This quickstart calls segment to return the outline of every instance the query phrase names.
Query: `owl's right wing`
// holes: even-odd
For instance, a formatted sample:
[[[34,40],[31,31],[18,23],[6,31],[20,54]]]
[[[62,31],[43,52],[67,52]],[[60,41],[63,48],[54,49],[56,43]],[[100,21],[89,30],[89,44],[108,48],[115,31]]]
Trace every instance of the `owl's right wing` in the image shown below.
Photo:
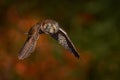
[[[30,29],[28,33],[28,37],[24,44],[24,45],[21,49],[18,56],[19,59],[22,60],[25,58],[27,58],[29,55],[30,57],[30,55],[35,49],[36,44],[38,39],[39,39],[39,33],[40,35],[39,30],[39,25],[36,25],[34,26]]]

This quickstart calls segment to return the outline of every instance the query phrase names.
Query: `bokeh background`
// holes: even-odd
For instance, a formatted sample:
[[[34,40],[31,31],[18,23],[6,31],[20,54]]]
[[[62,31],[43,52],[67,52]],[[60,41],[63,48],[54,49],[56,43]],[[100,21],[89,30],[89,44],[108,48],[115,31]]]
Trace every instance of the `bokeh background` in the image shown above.
[[[0,0],[0,80],[120,80],[120,23],[120,0],[50,0]],[[44,34],[40,36],[37,46],[35,50],[30,57],[24,60],[18,60],[18,53],[20,49],[23,45],[27,37],[24,33],[28,32],[31,27],[38,22],[46,19],[51,19],[56,20],[67,33],[75,45],[80,54],[80,60],[76,59],[70,52],[66,50],[62,47],[54,40],[49,36]]]

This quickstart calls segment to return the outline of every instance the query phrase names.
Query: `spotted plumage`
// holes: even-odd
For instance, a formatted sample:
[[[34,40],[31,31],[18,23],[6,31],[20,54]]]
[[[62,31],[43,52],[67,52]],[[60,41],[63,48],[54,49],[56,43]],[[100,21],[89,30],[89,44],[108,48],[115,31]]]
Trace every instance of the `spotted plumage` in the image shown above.
[[[72,42],[65,31],[62,29],[60,27],[56,21],[52,20],[45,20],[40,23],[38,23],[31,28],[28,33],[28,37],[27,40],[26,40],[24,45],[20,51],[19,54],[18,58],[21,59],[27,58],[30,54],[31,53],[34,51],[36,44],[37,40],[39,39],[39,35],[43,33],[48,34],[56,40],[57,40],[59,44],[60,44],[66,49],[70,51],[74,54],[75,57],[79,58],[79,54],[74,46]]]

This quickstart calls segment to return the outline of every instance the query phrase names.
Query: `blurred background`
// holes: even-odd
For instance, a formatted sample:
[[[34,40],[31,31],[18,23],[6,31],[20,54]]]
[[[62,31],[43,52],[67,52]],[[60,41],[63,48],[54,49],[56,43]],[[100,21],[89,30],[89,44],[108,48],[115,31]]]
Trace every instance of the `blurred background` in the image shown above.
[[[0,80],[120,80],[120,23],[120,0],[50,0],[0,0]],[[38,22],[46,19],[51,19],[56,20],[67,33],[73,42],[80,54],[80,60],[76,59],[70,52],[66,50],[54,40],[49,36],[44,34],[40,36],[37,46],[35,50],[31,55],[31,56],[24,60],[18,60],[18,53],[25,41],[27,37],[24,33],[28,32],[29,29]]]

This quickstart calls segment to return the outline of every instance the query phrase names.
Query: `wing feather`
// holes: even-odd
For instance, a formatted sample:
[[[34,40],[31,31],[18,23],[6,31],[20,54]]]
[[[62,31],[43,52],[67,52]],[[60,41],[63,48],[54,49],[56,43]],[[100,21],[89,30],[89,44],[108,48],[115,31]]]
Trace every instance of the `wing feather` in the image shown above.
[[[74,45],[70,39],[67,34],[64,30],[60,28],[58,32],[54,34],[50,35],[59,42],[59,44],[60,44],[66,49],[67,49],[73,53],[75,57],[79,58],[79,54],[74,46]]]
[[[29,55],[30,57],[30,55],[35,49],[36,44],[38,39],[39,39],[39,34],[42,34],[38,32],[40,31],[40,27],[39,24],[37,24],[35,25],[31,28],[30,29],[28,33],[28,37],[24,44],[24,45],[21,49],[18,56],[19,59],[22,60],[25,58],[27,58]]]
[[[36,40],[32,39],[33,38],[28,38],[25,42],[24,46],[22,48],[19,53],[18,57],[20,60],[24,60],[23,59],[28,57],[29,55],[30,57],[30,52],[31,54],[34,50],[36,45]]]

